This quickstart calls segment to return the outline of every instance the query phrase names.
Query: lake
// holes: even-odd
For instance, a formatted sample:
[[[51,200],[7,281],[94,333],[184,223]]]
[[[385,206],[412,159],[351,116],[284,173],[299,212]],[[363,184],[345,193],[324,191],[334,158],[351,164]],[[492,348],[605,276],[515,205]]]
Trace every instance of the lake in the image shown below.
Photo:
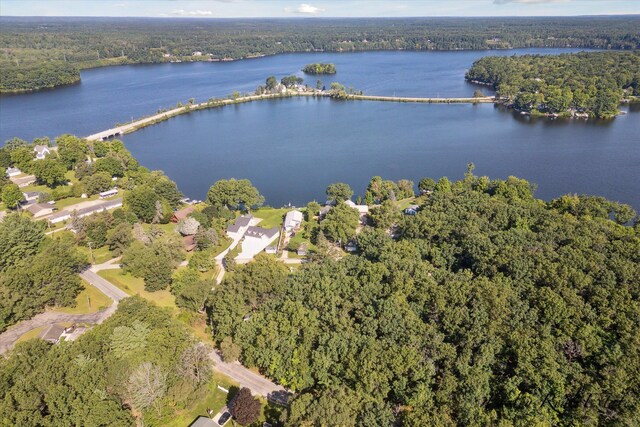
[[[371,176],[380,175],[387,179],[409,178],[417,182],[422,176],[461,178],[468,162],[475,162],[477,174],[501,179],[513,174],[538,184],[537,197],[548,199],[570,192],[600,195],[640,208],[640,119],[636,106],[612,121],[530,119],[489,105],[449,105],[405,104],[296,98],[260,102],[191,113],[122,137],[141,165],[165,171],[189,197],[204,198],[210,185],[220,178],[250,178],[274,207],[289,203],[299,205],[313,199],[323,200],[327,184],[344,180],[362,195]],[[65,132],[86,135],[194,97],[198,101],[239,91],[250,92],[269,75],[280,77],[291,74],[303,76],[299,69],[309,62],[335,62],[338,72],[335,76],[319,76],[327,86],[335,80],[369,94],[446,97],[469,96],[479,87],[464,81],[464,72],[475,59],[489,54],[506,55],[529,53],[567,53],[575,50],[532,49],[503,51],[425,52],[381,52],[293,54],[224,63],[200,63],[127,66],[84,71],[82,84],[34,94],[0,97],[0,135],[3,141],[15,135],[27,139],[42,135],[54,136]],[[314,86],[317,76],[306,76],[307,81]]]

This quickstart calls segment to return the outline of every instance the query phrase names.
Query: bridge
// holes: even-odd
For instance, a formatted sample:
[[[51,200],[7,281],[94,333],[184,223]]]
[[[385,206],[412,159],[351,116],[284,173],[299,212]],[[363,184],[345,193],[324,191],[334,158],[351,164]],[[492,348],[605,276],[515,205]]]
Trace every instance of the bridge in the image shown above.
[[[197,110],[260,100],[277,98],[302,96],[315,97],[332,97],[331,93],[327,91],[314,91],[310,92],[294,91],[289,91],[285,93],[255,95],[204,102],[197,104],[182,106],[144,118],[100,132],[87,136],[85,139],[92,141],[101,141],[135,131],[139,129],[168,119],[175,116]],[[388,102],[411,103],[449,104],[460,103],[469,103],[473,104],[482,103],[492,103],[496,102],[495,97],[428,98],[414,97],[379,96],[349,94],[340,99],[347,100],[379,101]]]

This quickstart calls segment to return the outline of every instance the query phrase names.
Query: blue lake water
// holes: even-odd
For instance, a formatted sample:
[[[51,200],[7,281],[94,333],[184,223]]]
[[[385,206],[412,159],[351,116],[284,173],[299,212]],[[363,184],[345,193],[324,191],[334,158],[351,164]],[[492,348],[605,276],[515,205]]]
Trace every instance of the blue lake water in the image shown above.
[[[460,179],[468,162],[476,163],[476,173],[496,178],[517,175],[538,184],[537,196],[547,199],[567,193],[584,193],[602,195],[640,208],[640,115],[635,107],[613,121],[552,120],[531,120],[488,105],[449,105],[403,104],[305,99],[290,99],[252,103],[184,115],[125,136],[123,141],[143,165],[153,169],[163,169],[190,197],[203,198],[209,186],[219,178],[250,178],[272,205],[301,204],[313,199],[321,200],[327,183],[345,181],[360,195],[373,174],[391,179],[447,176]],[[338,74],[318,77],[328,86],[334,80],[370,94],[444,97],[469,96],[479,87],[464,81],[464,73],[474,60],[486,55],[507,55],[529,53],[559,54],[576,50],[530,49],[505,51],[423,52],[382,52],[294,54],[223,63],[195,63],[125,66],[84,71],[79,85],[34,94],[0,97],[0,141],[16,136],[26,139],[70,133],[85,136],[193,97],[197,102],[235,92],[250,92],[268,76],[301,75],[314,86],[317,76],[305,76],[298,70],[310,62],[335,62]]]

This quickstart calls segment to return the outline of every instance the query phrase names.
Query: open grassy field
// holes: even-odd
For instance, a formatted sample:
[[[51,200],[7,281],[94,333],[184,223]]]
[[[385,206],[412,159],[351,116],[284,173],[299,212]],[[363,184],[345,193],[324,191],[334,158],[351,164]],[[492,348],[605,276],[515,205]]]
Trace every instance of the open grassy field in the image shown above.
[[[109,250],[106,246],[90,251],[88,247],[78,246],[79,251],[86,255],[87,259],[90,262],[96,264],[100,264],[108,261],[115,257]],[[93,252],[93,261],[91,258],[91,252]]]
[[[96,312],[111,305],[112,304],[112,300],[97,289],[83,281],[84,289],[76,298],[76,307],[57,307],[53,309],[56,311],[71,314],[87,314]]]
[[[263,219],[258,225],[265,228],[271,228],[275,226],[281,226],[283,222],[285,214],[291,209],[282,208],[282,209],[267,208],[263,208],[250,212],[254,217]]]
[[[98,274],[125,292],[130,295],[139,295],[161,307],[168,307],[175,311],[178,310],[175,304],[175,297],[167,289],[154,292],[149,292],[144,289],[144,280],[141,278],[136,278],[129,274],[124,274],[121,269],[102,270]]]

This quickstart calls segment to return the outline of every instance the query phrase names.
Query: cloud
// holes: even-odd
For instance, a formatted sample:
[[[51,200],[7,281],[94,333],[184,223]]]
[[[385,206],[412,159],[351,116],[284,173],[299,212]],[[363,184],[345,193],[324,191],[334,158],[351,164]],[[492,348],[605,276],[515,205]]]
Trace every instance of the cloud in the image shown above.
[[[285,8],[285,12],[292,13],[311,15],[314,15],[322,12],[326,10],[309,4],[300,4],[297,8],[293,9],[289,8]]]
[[[212,16],[213,12],[212,11],[204,10],[197,10],[187,11],[183,9],[179,9],[171,12],[171,15],[178,16]]]
[[[495,4],[502,5],[511,3],[526,4],[534,4],[557,3],[564,3],[572,0],[494,0],[493,3]]]

